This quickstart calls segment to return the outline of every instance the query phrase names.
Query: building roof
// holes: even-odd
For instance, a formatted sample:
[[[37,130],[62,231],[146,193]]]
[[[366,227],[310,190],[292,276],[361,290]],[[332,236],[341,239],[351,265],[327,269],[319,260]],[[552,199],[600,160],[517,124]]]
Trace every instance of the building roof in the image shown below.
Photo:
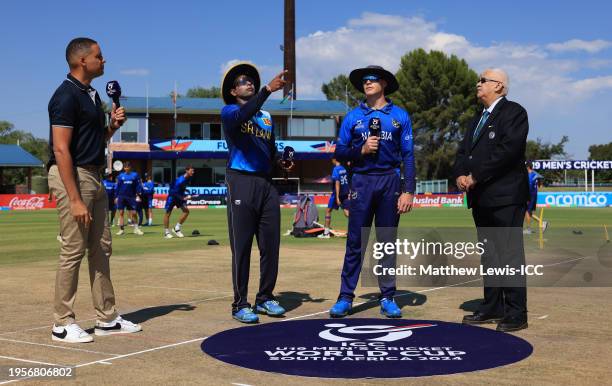
[[[17,145],[4,144],[0,144],[0,167],[42,167],[44,166],[43,162],[19,146]]]
[[[293,103],[293,116],[311,116],[315,117],[328,116],[344,116],[348,108],[344,102],[336,100],[295,100]],[[225,104],[220,98],[195,98],[179,97],[177,100],[177,114],[211,114],[218,115]],[[171,97],[149,97],[148,100],[149,113],[174,113],[174,107]],[[147,109],[147,98],[143,97],[121,97],[120,102],[125,108],[128,113],[146,113]],[[287,116],[291,115],[291,101],[288,100],[283,103],[279,100],[267,100],[262,109],[276,116]]]

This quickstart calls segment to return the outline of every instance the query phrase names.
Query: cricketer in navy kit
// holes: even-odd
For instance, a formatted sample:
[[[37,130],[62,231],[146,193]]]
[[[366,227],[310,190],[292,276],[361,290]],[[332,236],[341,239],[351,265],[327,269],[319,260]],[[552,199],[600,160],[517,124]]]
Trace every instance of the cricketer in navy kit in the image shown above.
[[[168,239],[174,237],[170,232],[169,225],[171,213],[174,207],[181,209],[182,213],[177,223],[171,231],[179,238],[185,237],[182,231],[182,226],[191,212],[187,207],[187,201],[193,197],[187,192],[187,186],[191,184],[192,179],[195,173],[195,168],[191,165],[185,166],[185,173],[177,178],[170,187],[165,206],[165,213],[163,221],[164,225],[164,238]]]
[[[107,195],[108,201],[108,210],[110,217],[109,223],[114,227],[114,219],[116,212],[115,196],[116,194],[116,183],[112,174],[112,172],[108,172],[106,177],[103,181]]]
[[[411,121],[407,112],[395,105],[385,96],[395,92],[399,87],[398,82],[392,74],[379,66],[369,66],[351,71],[349,78],[354,87],[366,95],[366,100],[346,115],[341,126],[335,152],[335,158],[345,162],[350,161],[352,172],[349,225],[344,264],[342,269],[340,294],[337,302],[330,310],[330,317],[343,317],[351,312],[352,304],[362,265],[362,227],[370,228],[374,219],[378,241],[392,237],[394,242],[400,214],[411,211],[415,186],[415,167]],[[396,289],[394,276],[379,277],[381,314],[390,317],[401,317],[401,310],[393,299]],[[395,255],[388,255],[381,262],[382,267],[395,266]],[[404,183],[402,187],[398,171],[402,162],[404,167]]]
[[[118,223],[121,229],[115,234],[122,235],[125,233],[124,228],[124,217],[123,215],[126,208],[129,212],[129,216],[134,225],[134,234],[142,236],[143,232],[138,228],[136,217],[137,201],[139,201],[142,187],[141,186],[142,183],[140,177],[136,172],[132,171],[132,167],[130,161],[124,161],[124,172],[117,176],[116,191],[116,204],[119,211],[119,218]]]
[[[243,62],[235,65],[226,72],[222,82],[222,96],[226,104],[221,113],[225,138],[228,145],[229,155],[226,174],[228,227],[232,258],[232,277],[234,296],[232,307],[232,318],[244,323],[255,323],[259,320],[256,312],[276,316],[284,314],[285,310],[275,299],[273,292],[277,280],[280,239],[280,205],[278,193],[271,180],[271,175],[276,153],[276,148],[273,122],[269,113],[260,109],[271,93],[281,89],[285,84],[284,76],[286,71],[281,72],[266,85],[260,89],[260,79],[257,69],[251,64]],[[251,247],[255,235],[260,253],[260,276],[259,289],[255,300],[255,313],[247,300]]]

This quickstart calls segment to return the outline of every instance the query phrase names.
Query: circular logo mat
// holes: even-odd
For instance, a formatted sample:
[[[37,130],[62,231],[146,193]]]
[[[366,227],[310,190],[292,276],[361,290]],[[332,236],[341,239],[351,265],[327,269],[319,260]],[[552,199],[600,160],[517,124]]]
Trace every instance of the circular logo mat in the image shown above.
[[[417,320],[363,319],[316,319],[270,323],[224,331],[207,338],[202,344],[202,351],[223,362],[251,369],[293,375],[329,378],[386,378],[413,377],[459,373],[498,367],[519,361],[529,356],[534,349],[527,341],[512,335],[484,328],[440,321]]]

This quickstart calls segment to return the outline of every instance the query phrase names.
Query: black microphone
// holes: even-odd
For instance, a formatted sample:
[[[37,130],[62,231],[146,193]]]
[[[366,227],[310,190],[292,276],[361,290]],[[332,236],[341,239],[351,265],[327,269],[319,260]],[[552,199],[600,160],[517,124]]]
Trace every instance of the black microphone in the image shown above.
[[[106,90],[107,96],[113,100],[113,102],[116,106],[118,108],[120,107],[120,103],[119,99],[121,95],[121,88],[118,82],[114,80],[108,82],[106,86]]]
[[[369,129],[369,135],[372,136],[378,137],[380,140],[381,130],[381,123],[380,118],[372,117],[374,118],[370,118],[368,127]],[[377,151],[373,153],[376,155]]]
[[[281,166],[284,170],[284,176],[285,182],[288,178],[288,170],[293,166],[294,160],[294,155],[295,151],[293,147],[289,146],[286,146],[283,151],[280,162]]]
[[[293,163],[294,159],[294,155],[295,151],[293,147],[289,146],[286,146],[283,151],[283,153],[281,159],[281,166],[286,169],[290,167]]]

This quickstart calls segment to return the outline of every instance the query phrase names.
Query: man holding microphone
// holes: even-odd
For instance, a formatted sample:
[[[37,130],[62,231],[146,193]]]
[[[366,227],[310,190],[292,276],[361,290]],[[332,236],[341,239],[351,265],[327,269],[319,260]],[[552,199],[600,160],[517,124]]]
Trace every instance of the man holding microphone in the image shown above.
[[[88,38],[75,38],[66,47],[66,59],[69,65],[70,72],[55,92],[49,102],[50,134],[49,186],[56,197],[62,242],[58,269],[56,274],[54,312],[55,321],[52,331],[52,340],[70,343],[92,342],[94,338],[76,324],[73,308],[78,284],[79,267],[87,249],[93,302],[97,317],[94,331],[97,336],[141,331],[141,326],[122,319],[116,310],[114,290],[111,282],[109,260],[111,253],[111,237],[107,213],[109,202],[101,179],[105,163],[105,143],[126,120],[124,109],[113,104],[108,125],[98,92],[91,85],[92,80],[104,74],[104,61],[98,42]]]
[[[416,183],[411,120],[407,112],[395,105],[386,96],[396,91],[400,87],[394,75],[379,66],[370,66],[351,71],[349,78],[354,87],[365,94],[366,100],[347,114],[342,123],[335,152],[335,158],[340,161],[351,162],[353,174],[351,182],[350,211],[346,252],[341,277],[341,286],[338,301],[329,311],[331,317],[343,317],[351,312],[353,299],[363,262],[362,257],[362,228],[370,228],[374,219],[378,241],[394,241],[400,215],[411,210]],[[378,276],[378,282],[381,292],[380,298],[381,314],[391,318],[401,317],[401,311],[394,299],[396,288],[394,275]],[[395,255],[387,255],[381,262],[383,266],[395,266]],[[404,167],[404,184],[402,187],[398,171],[402,162]]]

